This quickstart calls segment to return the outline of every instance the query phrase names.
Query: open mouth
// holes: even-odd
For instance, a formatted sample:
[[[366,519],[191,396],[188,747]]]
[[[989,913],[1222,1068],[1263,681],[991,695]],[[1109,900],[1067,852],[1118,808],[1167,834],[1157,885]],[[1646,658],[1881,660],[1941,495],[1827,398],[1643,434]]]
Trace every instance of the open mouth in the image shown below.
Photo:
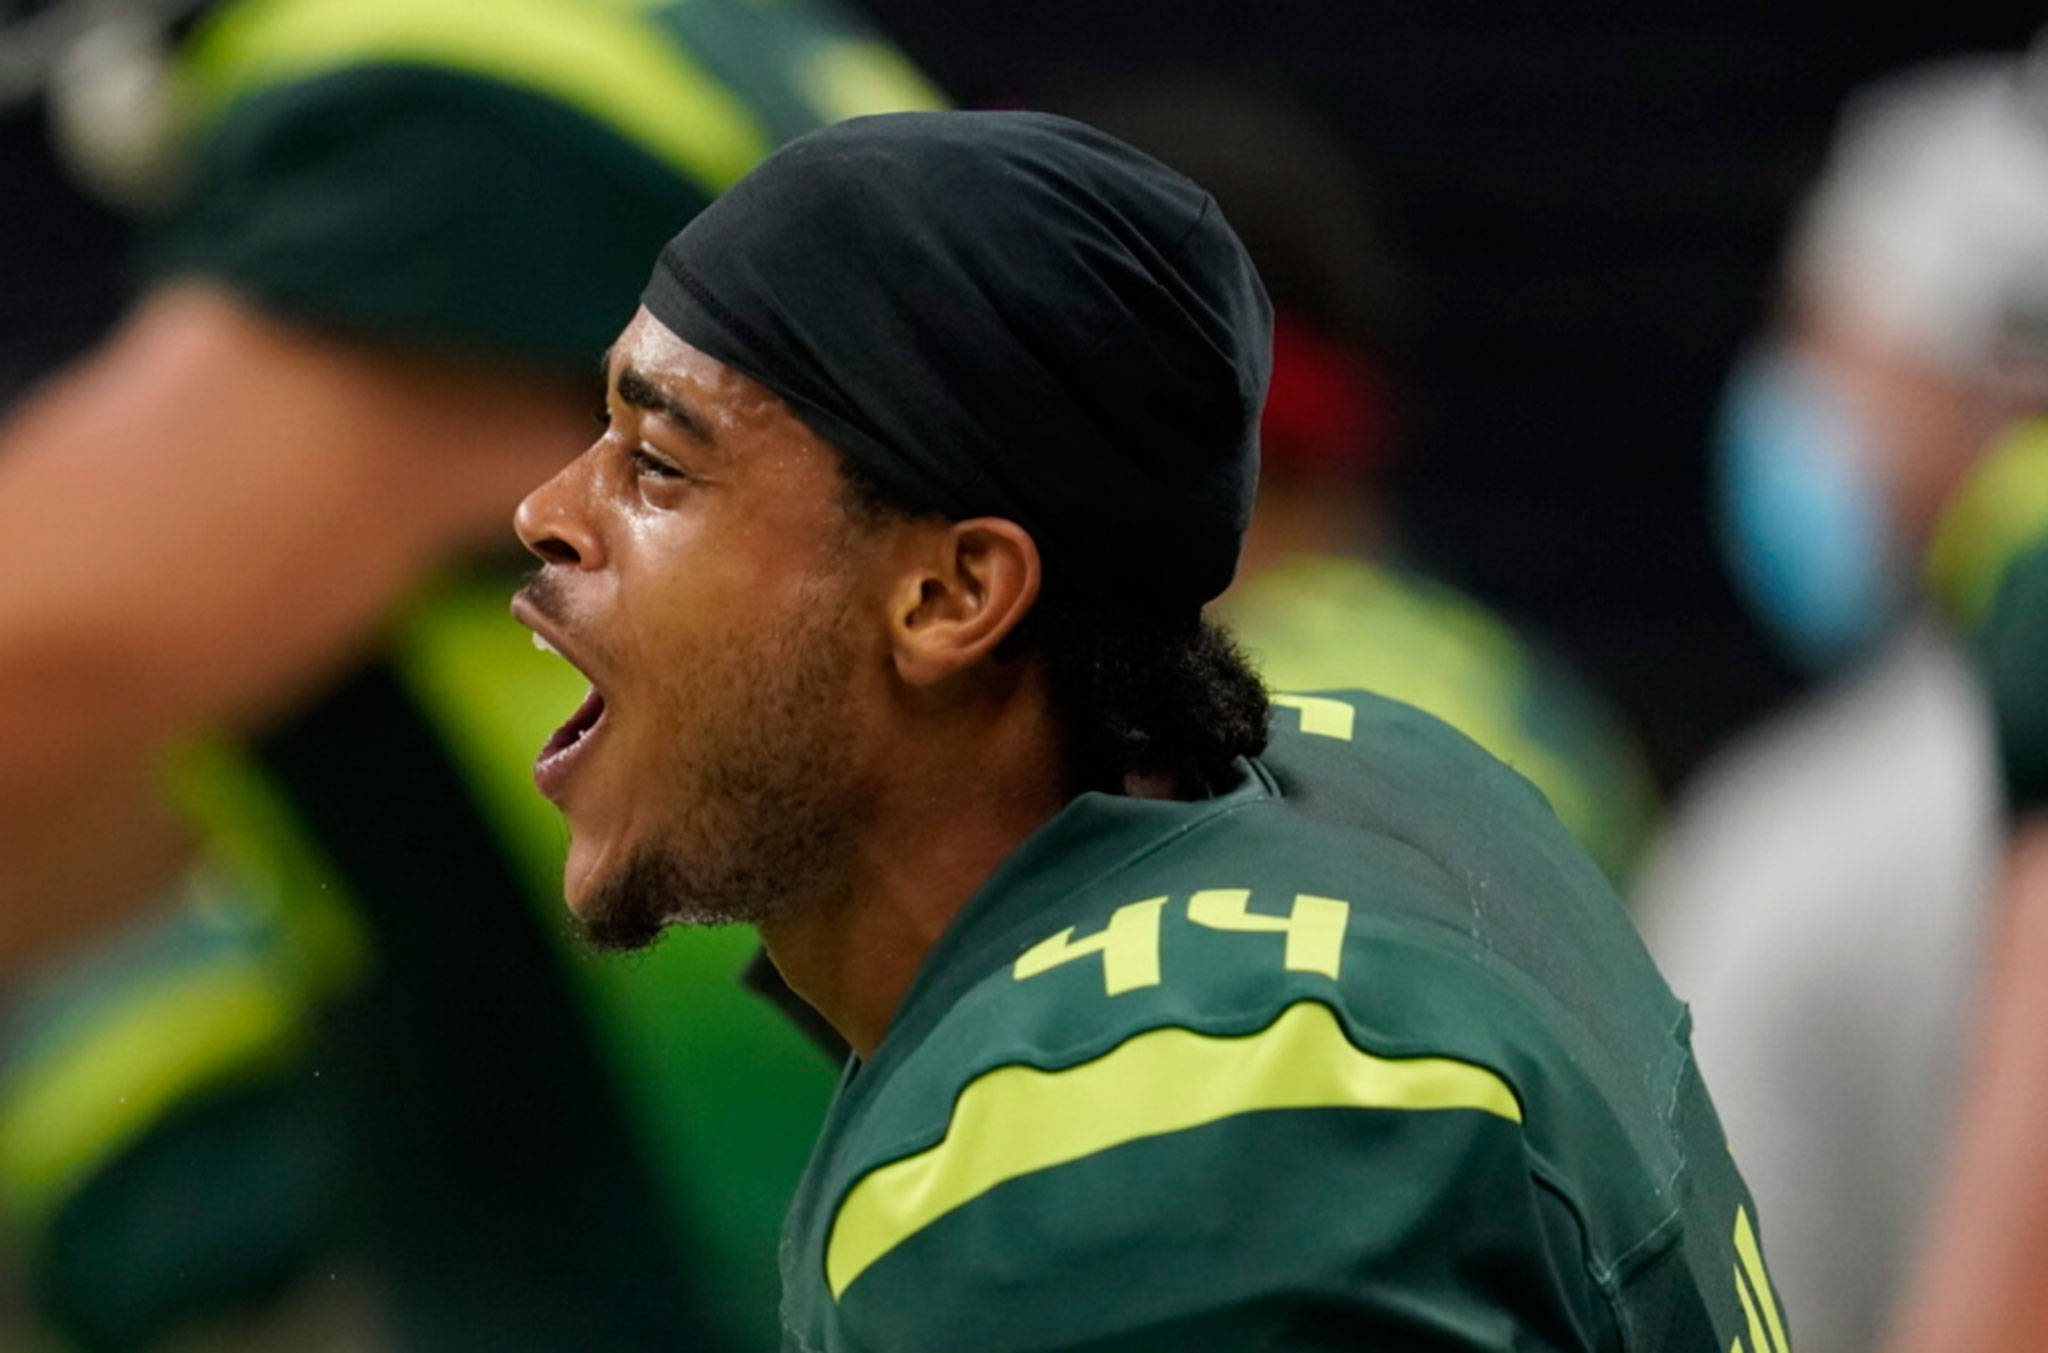
[[[602,694],[593,686],[577,710],[548,738],[539,755],[540,761],[546,761],[573,749],[593,730],[602,718],[606,706]]]
[[[606,708],[604,696],[593,686],[575,712],[547,739],[536,759],[534,773],[537,787],[551,799],[558,797],[560,789],[582,751],[587,748],[602,724]]]
[[[548,737],[537,755],[533,773],[537,788],[548,798],[559,802],[569,775],[602,729],[607,709],[606,698],[593,682],[576,710]],[[533,638],[536,647],[578,665],[536,628]],[[522,603],[515,603],[515,615],[522,609]]]

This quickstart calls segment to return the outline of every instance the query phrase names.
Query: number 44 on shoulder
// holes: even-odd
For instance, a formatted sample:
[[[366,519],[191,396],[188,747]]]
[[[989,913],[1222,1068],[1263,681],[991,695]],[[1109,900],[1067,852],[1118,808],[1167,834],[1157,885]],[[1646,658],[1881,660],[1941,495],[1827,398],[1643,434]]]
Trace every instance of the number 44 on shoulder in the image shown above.
[[[1251,911],[1249,889],[1211,889],[1194,892],[1186,903],[1186,921],[1212,930],[1285,936],[1280,956],[1283,969],[1338,977],[1350,909],[1348,901],[1297,893],[1285,916]],[[1021,981],[1088,956],[1100,955],[1106,994],[1112,996],[1161,983],[1161,923],[1170,899],[1163,895],[1118,907],[1102,929],[1077,939],[1071,926],[1028,948],[1015,962],[1012,974]]]

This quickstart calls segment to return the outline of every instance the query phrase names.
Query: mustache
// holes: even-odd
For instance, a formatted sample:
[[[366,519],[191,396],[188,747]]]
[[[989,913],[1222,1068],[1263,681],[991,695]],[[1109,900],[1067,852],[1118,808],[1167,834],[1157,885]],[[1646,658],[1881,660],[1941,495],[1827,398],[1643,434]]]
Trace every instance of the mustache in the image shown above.
[[[534,567],[517,590],[517,596],[547,621],[559,627],[567,628],[570,608],[566,592],[559,575],[549,570],[546,564]]]

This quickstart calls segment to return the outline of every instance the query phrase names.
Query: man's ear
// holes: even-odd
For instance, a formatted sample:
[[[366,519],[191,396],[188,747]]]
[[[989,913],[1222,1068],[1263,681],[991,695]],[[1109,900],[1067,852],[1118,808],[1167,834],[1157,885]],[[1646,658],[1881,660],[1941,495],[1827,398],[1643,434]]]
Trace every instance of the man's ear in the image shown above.
[[[1005,518],[983,517],[944,524],[924,541],[913,566],[898,585],[890,613],[892,651],[898,676],[911,685],[933,686],[987,658],[1006,635],[1015,629],[1037,599],[1041,584],[1041,562],[1034,540],[1021,526]]]

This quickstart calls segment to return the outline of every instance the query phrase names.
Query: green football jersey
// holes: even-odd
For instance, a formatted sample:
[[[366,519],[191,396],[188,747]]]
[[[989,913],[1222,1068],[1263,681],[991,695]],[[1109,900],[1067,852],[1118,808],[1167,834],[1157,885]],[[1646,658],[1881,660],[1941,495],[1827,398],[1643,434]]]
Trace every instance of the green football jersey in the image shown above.
[[[1642,1349],[1789,1353],[1787,1331],[1762,1260],[1756,1218],[1689,1054],[1686,1013],[1661,982],[1609,887],[1530,784],[1434,717],[1373,695],[1277,696],[1276,736],[1233,793],[1193,804],[1084,794],[1024,844],[974,896],[928,958],[873,1059],[849,1067],[791,1215],[783,1249],[785,1349],[809,1353],[1111,1349]]]

